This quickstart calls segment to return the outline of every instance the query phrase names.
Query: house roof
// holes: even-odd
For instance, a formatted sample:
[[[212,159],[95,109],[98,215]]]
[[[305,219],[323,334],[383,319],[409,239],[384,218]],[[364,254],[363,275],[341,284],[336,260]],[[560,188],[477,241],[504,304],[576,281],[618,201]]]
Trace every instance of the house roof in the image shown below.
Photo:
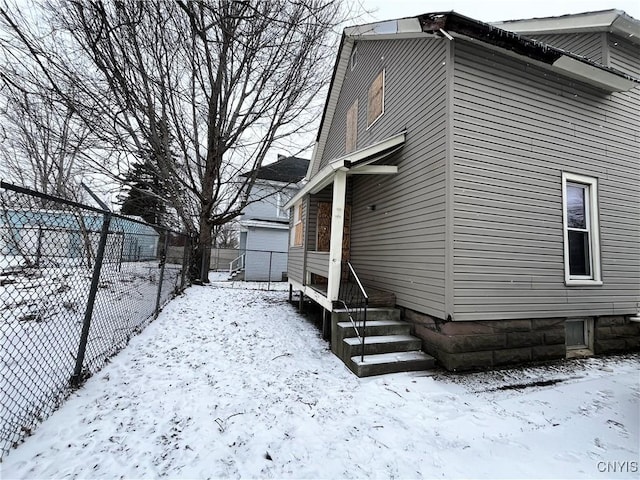
[[[279,155],[277,161],[268,165],[264,165],[254,171],[243,173],[242,176],[248,176],[255,172],[257,179],[287,183],[296,183],[304,178],[310,162],[309,160],[293,156],[289,157]]]
[[[545,68],[611,92],[629,90],[640,84],[640,80],[620,71],[597,63],[586,58],[541,42],[529,39],[514,32],[449,11],[450,12],[427,13],[422,15],[360,25],[345,28],[342,37],[312,157],[307,174],[308,179],[317,173],[327,140],[329,131],[355,42],[359,40],[375,40],[434,37],[452,39],[457,38],[471,40],[477,42],[508,55],[523,57]],[[605,16],[611,20],[611,25],[616,24],[630,32],[640,27],[640,22],[619,11],[612,11],[616,14],[609,13]],[[589,20],[595,22],[595,16]],[[606,23],[606,18],[599,21]],[[535,19],[528,22],[535,23]]]
[[[636,44],[640,44],[640,22],[622,11],[613,9],[607,10],[560,16],[519,20],[512,20],[492,23],[496,26],[521,34],[526,35],[562,33],[605,32],[613,33]]]

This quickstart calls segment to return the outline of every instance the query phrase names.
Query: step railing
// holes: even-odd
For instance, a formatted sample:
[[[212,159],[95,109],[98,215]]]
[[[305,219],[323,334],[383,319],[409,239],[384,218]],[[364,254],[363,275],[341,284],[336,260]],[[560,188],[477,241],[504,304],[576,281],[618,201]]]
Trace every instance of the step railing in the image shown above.
[[[229,274],[233,274],[234,272],[243,270],[245,267],[245,262],[246,254],[243,253],[231,261],[229,267]]]
[[[369,298],[359,278],[350,262],[342,262],[342,271],[338,297],[338,301],[347,313],[351,323],[355,330],[356,335],[359,340],[361,348],[361,361],[364,361],[364,357],[366,333],[366,327],[368,303]]]

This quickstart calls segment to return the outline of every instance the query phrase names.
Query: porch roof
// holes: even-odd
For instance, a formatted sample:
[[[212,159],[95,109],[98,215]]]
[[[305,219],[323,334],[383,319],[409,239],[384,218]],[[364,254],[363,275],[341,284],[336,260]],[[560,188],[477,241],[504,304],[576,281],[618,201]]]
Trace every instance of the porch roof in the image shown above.
[[[387,157],[401,148],[405,142],[406,135],[404,131],[364,148],[353,152],[333,160],[319,171],[284,207],[286,209],[290,208],[297,202],[306,195],[316,193],[320,191],[332,182],[336,172],[340,170],[346,171],[348,175],[353,174],[390,174],[397,173],[398,169],[397,166],[385,165],[370,165],[374,162]]]

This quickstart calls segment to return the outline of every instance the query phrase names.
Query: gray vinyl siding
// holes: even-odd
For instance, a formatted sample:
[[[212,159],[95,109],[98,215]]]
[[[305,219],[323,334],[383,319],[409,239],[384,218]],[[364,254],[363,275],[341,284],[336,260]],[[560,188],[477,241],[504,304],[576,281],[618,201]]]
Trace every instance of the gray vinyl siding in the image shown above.
[[[640,79],[640,45],[632,43],[615,35],[608,34],[608,44],[609,66],[619,70]]]
[[[287,270],[289,279],[294,280],[302,284],[304,283],[303,266],[303,260],[304,252],[303,247],[290,247],[289,250],[288,257]]]
[[[442,64],[435,64],[434,50],[444,51],[442,39],[429,39],[361,41],[357,43],[358,55],[358,62],[354,70],[348,71],[341,91],[320,166],[324,166],[333,159],[343,156],[346,152],[346,112],[358,98],[358,114],[357,149],[361,149],[400,132],[409,125],[409,118],[405,115],[411,111],[415,111],[415,106],[410,104],[420,99],[411,96],[408,88],[416,87],[410,82],[426,82],[422,77],[427,69],[437,67],[441,70]],[[384,113],[374,124],[367,128],[367,113],[368,91],[372,82],[383,69],[385,69]]]
[[[586,57],[598,63],[604,63],[604,53],[606,38],[604,33],[591,32],[588,33],[543,34],[527,35],[531,38],[570,52]]]
[[[640,87],[628,92],[610,94],[570,81],[496,53],[456,41],[454,100],[454,303],[454,320],[477,320],[633,314],[640,297],[640,122],[637,112],[640,104]],[[565,286],[564,279],[561,175],[565,171],[597,178],[599,191],[601,260],[603,285],[590,287]]]
[[[282,205],[289,201],[297,192],[297,188],[261,183],[256,183],[253,187],[249,198],[250,202],[243,210],[243,215],[241,219],[258,219],[276,221],[287,221],[287,216],[278,216],[278,193],[281,197]]]
[[[289,230],[255,227],[249,227],[246,244],[245,270],[244,279],[248,281],[281,281],[283,277],[283,273],[287,271],[287,247],[289,235]]]
[[[395,175],[356,175],[351,178],[353,189],[351,234],[351,260],[364,285],[395,293],[398,305],[440,317],[444,317],[445,199],[446,122],[446,51],[444,38],[369,42],[361,42],[358,46],[359,90],[350,91],[355,79],[346,79],[343,89],[350,105],[357,94],[361,106],[359,110],[358,148],[406,129],[406,143],[400,151],[381,163],[398,165],[399,173]],[[382,65],[386,70],[385,93],[385,114],[366,132],[366,102],[369,83],[379,71]],[[332,145],[327,151],[329,156],[340,155],[339,147]]]
[[[329,252],[307,252],[307,270],[312,273],[325,277],[328,277],[329,261],[330,256]]]

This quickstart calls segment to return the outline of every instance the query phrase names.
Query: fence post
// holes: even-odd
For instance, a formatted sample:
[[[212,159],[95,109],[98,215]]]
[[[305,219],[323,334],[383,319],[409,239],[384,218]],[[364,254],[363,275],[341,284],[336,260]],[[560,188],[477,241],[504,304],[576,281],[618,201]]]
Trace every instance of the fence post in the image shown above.
[[[190,237],[184,232],[184,244],[182,264],[181,280],[180,287],[180,292],[185,288],[186,278],[190,264],[190,256],[191,242]]]
[[[121,272],[121,268],[123,260],[124,252],[125,234],[123,228],[122,233],[119,258],[118,265],[118,272]]]
[[[36,253],[36,261],[35,263],[36,267],[40,267],[40,263],[42,246],[42,228],[41,224],[38,224],[37,242]]]
[[[159,282],[157,294],[154,315],[156,319],[159,313],[162,287],[164,274],[166,261],[168,245],[169,241],[169,232],[165,232],[164,246],[161,258],[160,272],[159,277]]]
[[[273,251],[270,251],[269,269],[268,278],[268,289],[266,290],[270,291],[271,276],[272,270],[272,261]]]
[[[108,236],[111,219],[111,213],[107,212],[104,216],[94,267],[91,284],[84,317],[77,358],[73,375],[71,378],[71,385],[75,387],[79,385],[82,371],[92,316],[100,278],[102,264]]]

